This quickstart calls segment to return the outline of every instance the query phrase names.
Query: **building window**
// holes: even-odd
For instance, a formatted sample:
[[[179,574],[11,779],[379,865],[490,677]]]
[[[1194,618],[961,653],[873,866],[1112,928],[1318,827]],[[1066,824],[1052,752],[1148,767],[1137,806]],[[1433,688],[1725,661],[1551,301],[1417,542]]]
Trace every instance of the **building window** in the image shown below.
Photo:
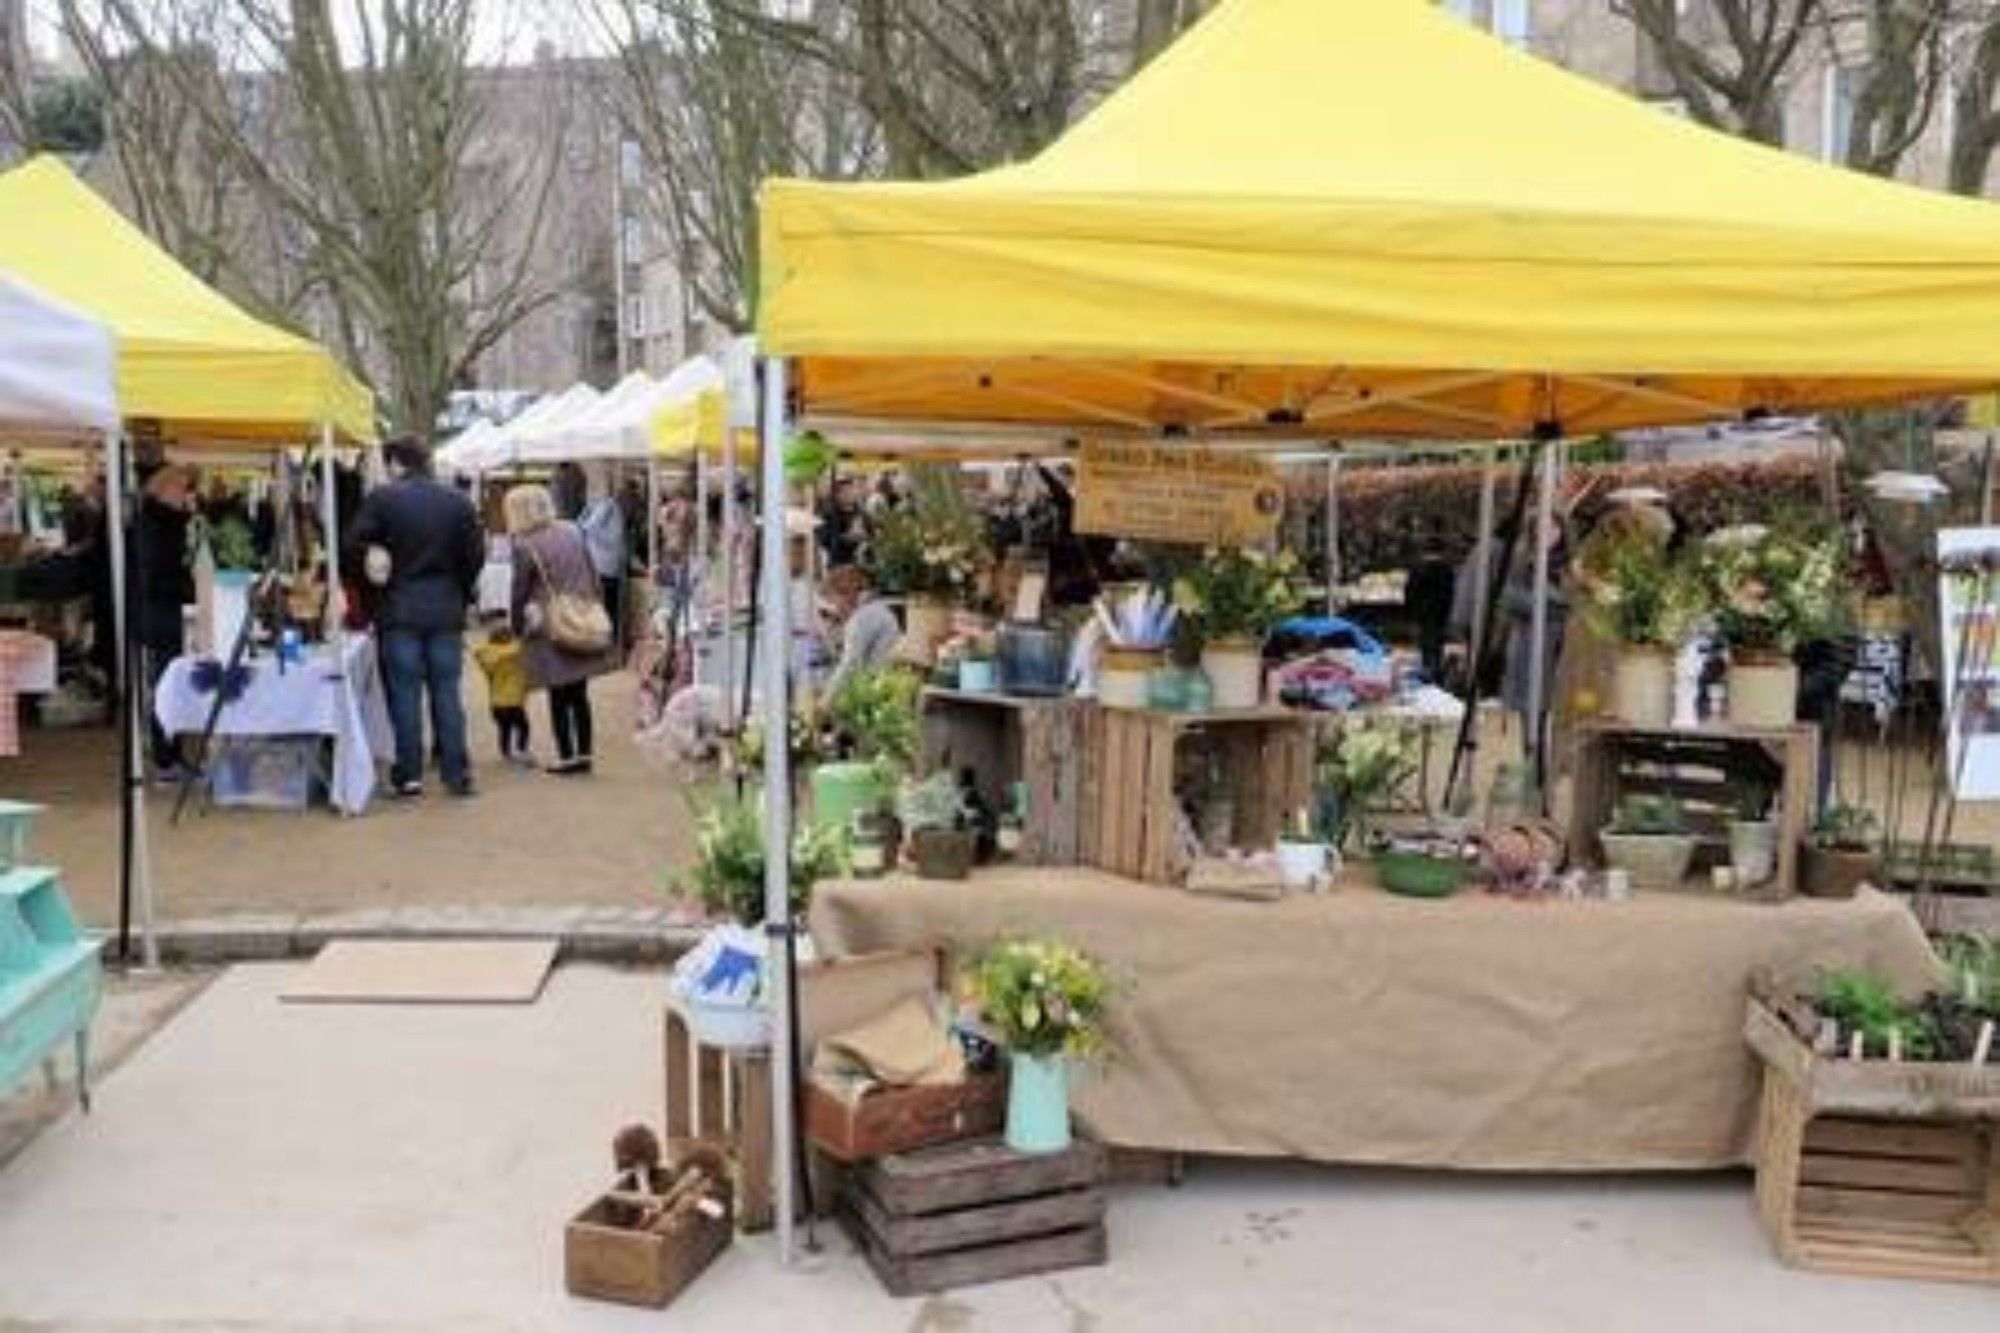
[[[1530,34],[1530,0],[1491,0],[1491,31],[1499,38],[1518,47],[1526,47]]]
[[[643,295],[633,294],[625,298],[625,331],[628,338],[639,339],[646,336],[646,313]]]
[[[1855,70],[1836,64],[1826,67],[1823,86],[1821,147],[1823,160],[1832,163],[1844,163],[1848,161],[1852,143],[1857,78]]]

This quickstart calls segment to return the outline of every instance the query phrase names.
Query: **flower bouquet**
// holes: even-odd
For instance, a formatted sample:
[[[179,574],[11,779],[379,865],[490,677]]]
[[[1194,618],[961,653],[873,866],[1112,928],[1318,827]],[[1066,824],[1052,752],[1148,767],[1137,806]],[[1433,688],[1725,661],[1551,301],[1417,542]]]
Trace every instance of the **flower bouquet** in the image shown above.
[[[1110,993],[1110,982],[1100,962],[1059,941],[1027,940],[1002,943],[980,958],[971,973],[971,988],[982,1018],[1010,1053],[1010,1082],[1006,1142],[1019,1152],[1059,1152],[1069,1145],[1067,1060],[1099,1056],[1106,1047],[1104,1019]]]
[[[1253,549],[1209,549],[1202,560],[1175,579],[1172,598],[1182,620],[1202,643],[1202,665],[1210,680],[1215,706],[1222,709],[1255,707],[1262,699],[1261,645],[1275,625],[1305,604],[1296,558],[1288,551],[1272,555]]]

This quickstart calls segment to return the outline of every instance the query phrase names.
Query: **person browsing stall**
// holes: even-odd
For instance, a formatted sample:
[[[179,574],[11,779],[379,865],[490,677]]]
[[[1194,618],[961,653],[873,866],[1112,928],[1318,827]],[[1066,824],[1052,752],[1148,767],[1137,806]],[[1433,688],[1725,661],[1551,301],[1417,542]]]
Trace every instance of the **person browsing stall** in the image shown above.
[[[832,608],[842,624],[840,656],[825,688],[829,697],[838,690],[853,673],[886,665],[902,635],[902,628],[893,610],[876,596],[867,574],[857,565],[844,565],[829,571],[824,584]]]

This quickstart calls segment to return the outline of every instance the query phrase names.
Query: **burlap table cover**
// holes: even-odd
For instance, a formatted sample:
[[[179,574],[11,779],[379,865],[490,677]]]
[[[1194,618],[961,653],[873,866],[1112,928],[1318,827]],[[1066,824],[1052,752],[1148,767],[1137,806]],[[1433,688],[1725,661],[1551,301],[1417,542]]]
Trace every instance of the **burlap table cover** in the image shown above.
[[[1868,966],[1912,987],[1930,981],[1939,966],[1915,920],[1900,902],[1867,890],[1851,901],[1797,900],[1777,907],[1695,895],[1643,894],[1626,903],[1516,902],[1471,892],[1443,902],[1399,899],[1367,887],[1269,904],[1211,900],[1086,869],[998,868],[961,883],[895,879],[821,884],[811,916],[816,944],[831,956],[910,947],[974,948],[1006,935],[1058,934],[1108,961],[1124,988],[1114,1010],[1115,1059],[1074,1082],[1075,1107],[1087,1128],[1113,1145],[1200,1152],[1477,1169],[1600,1170],[1715,1167],[1747,1161],[1758,1077],[1741,1035],[1747,980],[1757,967]]]

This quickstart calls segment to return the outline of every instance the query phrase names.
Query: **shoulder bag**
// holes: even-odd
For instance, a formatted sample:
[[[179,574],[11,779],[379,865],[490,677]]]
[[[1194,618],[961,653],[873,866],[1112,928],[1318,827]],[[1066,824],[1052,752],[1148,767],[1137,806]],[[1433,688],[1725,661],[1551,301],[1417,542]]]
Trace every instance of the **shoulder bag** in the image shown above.
[[[556,648],[571,655],[590,656],[605,652],[612,646],[614,635],[610,617],[601,601],[595,596],[587,597],[558,589],[550,578],[546,565],[532,541],[517,543],[525,547],[541,575],[543,586],[547,635]]]

